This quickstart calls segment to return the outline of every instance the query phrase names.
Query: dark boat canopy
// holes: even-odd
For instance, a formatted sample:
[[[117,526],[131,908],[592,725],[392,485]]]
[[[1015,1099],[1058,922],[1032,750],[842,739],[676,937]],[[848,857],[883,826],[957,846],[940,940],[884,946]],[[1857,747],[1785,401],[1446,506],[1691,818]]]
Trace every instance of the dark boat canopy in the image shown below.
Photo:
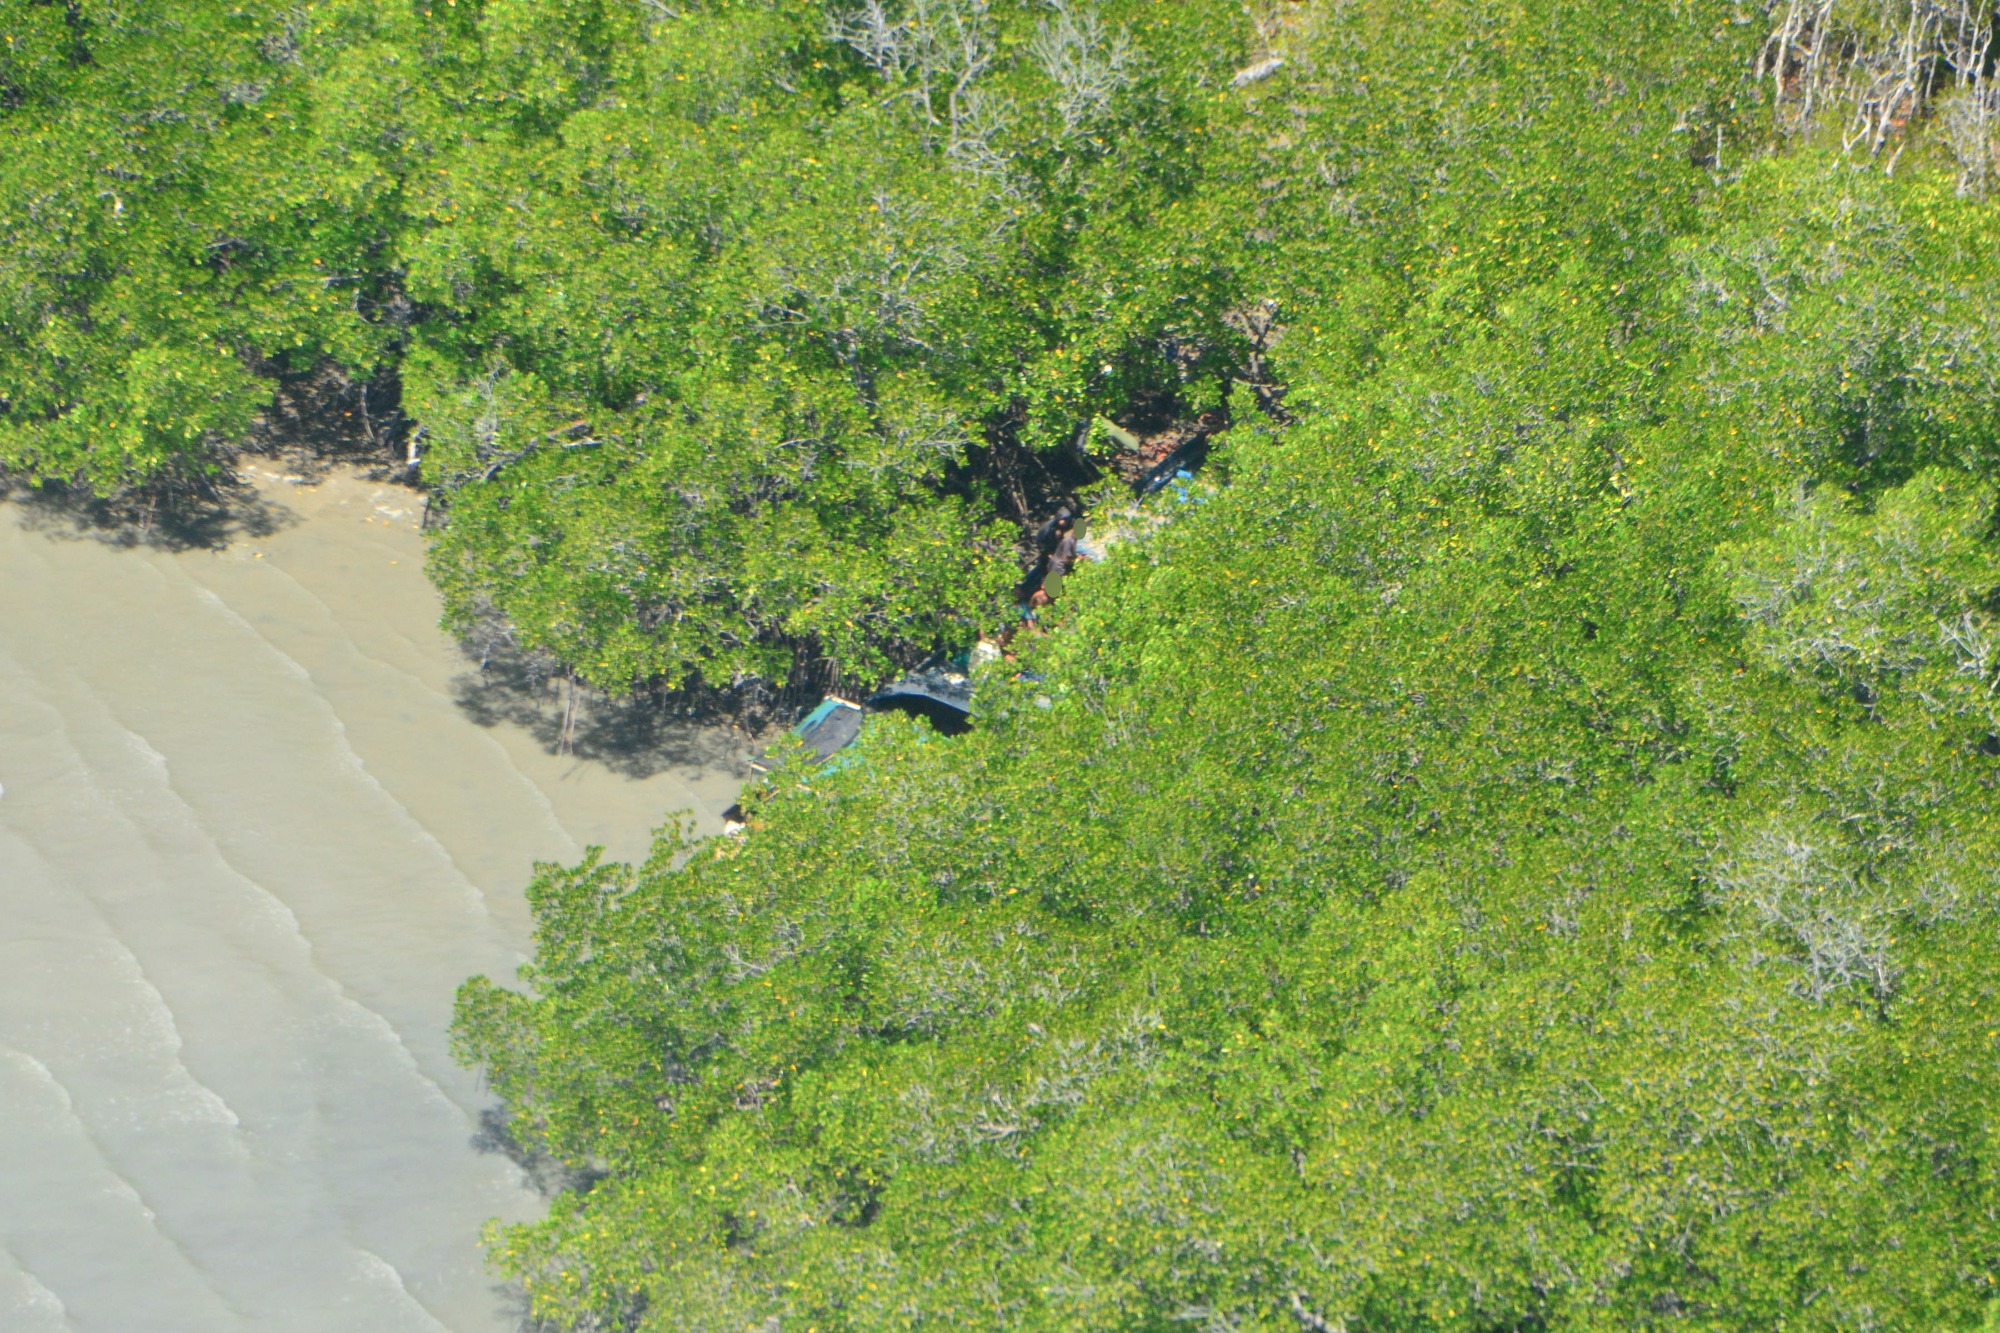
[[[871,707],[887,705],[902,699],[926,699],[964,714],[970,714],[972,705],[972,680],[964,672],[945,666],[926,666],[910,673],[885,687],[866,701]]]
[[[871,710],[894,709],[925,717],[942,733],[953,736],[969,729],[973,688],[969,675],[952,664],[930,664],[911,672],[882,689],[865,701]]]

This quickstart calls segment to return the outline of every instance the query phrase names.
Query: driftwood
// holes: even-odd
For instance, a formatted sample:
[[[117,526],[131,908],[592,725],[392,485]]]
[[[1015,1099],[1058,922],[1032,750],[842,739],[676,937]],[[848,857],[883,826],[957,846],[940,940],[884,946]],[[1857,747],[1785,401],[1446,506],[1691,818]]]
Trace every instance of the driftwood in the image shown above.
[[[1230,88],[1239,89],[1261,81],[1278,72],[1287,62],[1281,57],[1271,57],[1252,64],[1238,71],[1231,80]]]

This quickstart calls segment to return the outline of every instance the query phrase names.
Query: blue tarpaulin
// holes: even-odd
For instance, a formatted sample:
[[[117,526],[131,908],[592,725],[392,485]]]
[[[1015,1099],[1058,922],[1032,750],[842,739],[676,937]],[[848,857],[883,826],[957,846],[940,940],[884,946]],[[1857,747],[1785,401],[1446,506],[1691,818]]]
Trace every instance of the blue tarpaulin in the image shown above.
[[[808,748],[813,764],[824,761],[851,743],[859,731],[864,716],[860,707],[843,699],[828,697],[790,730],[790,734]],[[754,771],[773,772],[782,761],[782,752],[775,747],[749,762]]]

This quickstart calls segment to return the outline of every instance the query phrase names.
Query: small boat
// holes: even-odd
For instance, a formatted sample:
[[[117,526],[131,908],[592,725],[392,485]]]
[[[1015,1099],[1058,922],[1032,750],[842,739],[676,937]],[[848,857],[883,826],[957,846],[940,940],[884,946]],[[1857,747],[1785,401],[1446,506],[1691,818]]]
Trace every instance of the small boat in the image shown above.
[[[867,713],[894,710],[926,718],[939,733],[952,737],[970,730],[973,686],[967,670],[967,656],[937,660],[904,675],[868,698],[863,705],[830,695],[790,729],[789,735],[807,748],[806,763],[821,765],[856,740]],[[788,746],[780,743],[750,761],[750,768],[759,773],[772,773],[782,767]]]
[[[845,699],[829,696],[789,730],[789,735],[804,745],[809,752],[807,763],[822,763],[852,742],[859,732],[863,718],[861,707]],[[755,772],[772,773],[783,765],[785,747],[780,744],[748,762]]]

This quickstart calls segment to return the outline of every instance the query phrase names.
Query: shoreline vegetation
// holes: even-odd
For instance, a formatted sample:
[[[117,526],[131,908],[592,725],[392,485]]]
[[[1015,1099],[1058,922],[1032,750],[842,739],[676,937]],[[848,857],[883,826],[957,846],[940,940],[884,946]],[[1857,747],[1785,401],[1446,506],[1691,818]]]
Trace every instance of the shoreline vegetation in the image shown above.
[[[507,1107],[491,1131],[559,1185],[545,1220],[491,1232],[491,1257],[552,1330],[1573,1330],[2000,1327],[2000,422],[2000,233],[1994,7],[1963,0],[1442,4],[1097,0],[440,0],[94,6],[9,10],[0,103],[17,147],[0,166],[0,466],[104,495],[215,476],[280,383],[322,387],[300,423],[362,433],[429,490],[430,568],[455,631],[597,687],[796,698],[884,678],[1009,620],[1031,533],[1061,505],[1096,513],[1203,421],[1214,427],[1198,494],[1065,580],[1049,629],[975,677],[977,726],[957,737],[881,716],[839,766],[783,768],[745,802],[751,836],[701,843],[672,819],[645,863],[539,867],[533,964],[459,991],[454,1041]]]

